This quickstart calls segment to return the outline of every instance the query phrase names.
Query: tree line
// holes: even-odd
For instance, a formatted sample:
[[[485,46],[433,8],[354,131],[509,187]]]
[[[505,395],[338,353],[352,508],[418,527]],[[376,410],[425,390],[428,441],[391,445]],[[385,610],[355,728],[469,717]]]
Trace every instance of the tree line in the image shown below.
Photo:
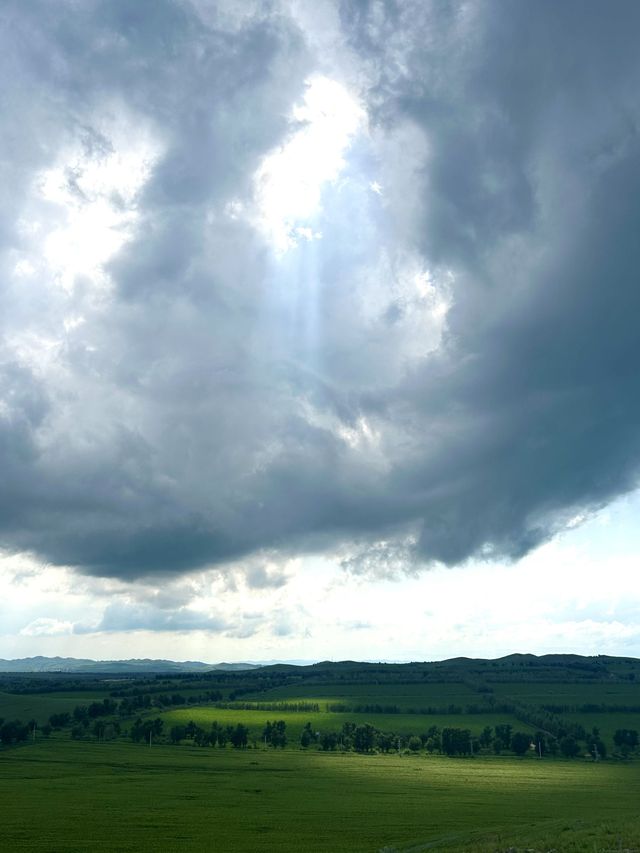
[[[607,757],[607,749],[596,726],[582,738],[584,746],[570,733],[557,737],[544,730],[529,732],[514,731],[510,724],[499,724],[494,727],[486,726],[480,735],[475,735],[467,728],[431,726],[421,734],[384,731],[368,723],[345,722],[338,731],[316,731],[308,721],[304,726],[299,738],[300,748],[307,749],[314,746],[321,751],[352,751],[361,753],[402,751],[435,753],[456,756],[509,752],[520,756],[534,751],[538,756],[550,755],[570,758],[587,753],[597,760]],[[107,699],[100,703],[76,707],[72,713],[64,712],[52,715],[49,723],[38,729],[36,721],[0,720],[0,743],[5,747],[26,741],[38,731],[47,738],[54,728],[60,728],[75,722],[70,732],[73,739],[93,737],[100,741],[113,739],[122,733],[118,719],[104,719],[104,715],[114,712],[115,701]],[[234,748],[258,747],[258,741],[266,747],[283,748],[289,743],[285,720],[267,721],[261,732],[252,732],[245,724],[223,725],[215,720],[207,730],[192,721],[185,725],[176,725],[171,728],[168,739],[174,745],[190,739],[195,745],[224,748],[229,744]],[[163,720],[137,717],[128,733],[133,742],[166,740]],[[624,758],[637,751],[640,746],[640,738],[637,730],[623,728],[615,731],[612,741]]]

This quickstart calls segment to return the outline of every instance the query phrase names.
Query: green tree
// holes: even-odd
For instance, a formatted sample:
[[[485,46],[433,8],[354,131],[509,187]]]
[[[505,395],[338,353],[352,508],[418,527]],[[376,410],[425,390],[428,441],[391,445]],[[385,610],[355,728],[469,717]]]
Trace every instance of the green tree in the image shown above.
[[[210,736],[212,744],[217,747],[224,748],[229,738],[225,727],[216,721],[214,721],[211,726],[211,731]]]
[[[481,747],[486,748],[490,747],[492,743],[493,739],[493,730],[491,726],[485,726],[480,736],[479,741]]]
[[[636,730],[624,729],[619,729],[615,731],[613,740],[616,746],[621,747],[625,746],[632,750],[638,746],[639,740],[638,733]]]
[[[533,742],[536,754],[540,757],[546,754],[549,750],[548,740],[546,734],[541,731],[536,731],[533,738]]]
[[[197,727],[195,734],[193,739],[195,744],[202,747],[211,745],[211,738],[210,733],[206,731],[201,727]]]
[[[274,723],[272,734],[271,742],[274,747],[284,748],[287,744],[286,723],[282,719]]]
[[[59,729],[65,727],[69,725],[71,721],[71,717],[70,713],[66,712],[61,712],[53,714],[49,717],[49,723],[53,729]]]
[[[237,749],[246,748],[249,736],[249,729],[239,722],[232,730],[230,738],[233,747]]]
[[[353,735],[353,746],[356,751],[363,753],[372,751],[374,746],[375,740],[376,730],[370,723],[365,723],[364,725],[358,726],[356,728]]]
[[[388,753],[396,748],[397,742],[397,738],[394,733],[382,732],[377,732],[376,737],[376,744],[378,749],[384,753]]]
[[[150,743],[162,734],[164,723],[159,717],[154,720],[143,720],[138,716],[130,731],[130,737],[135,742],[145,741]]]
[[[88,708],[85,706],[76,706],[73,711],[73,718],[75,722],[83,724],[89,723],[88,722],[89,717],[88,712]]]
[[[445,754],[453,756],[456,755],[466,755],[470,753],[471,749],[471,730],[448,727],[442,730],[442,749]]]
[[[29,725],[23,723],[19,720],[10,721],[4,722],[0,728],[0,742],[5,745],[26,741],[30,733]]]
[[[598,760],[606,758],[607,752],[606,746],[599,736],[599,734],[594,734],[594,732],[599,732],[595,728],[587,739],[587,750],[594,760]]]
[[[495,726],[495,732],[494,749],[497,745],[497,752],[501,749],[509,749],[510,747],[512,731],[512,726],[509,724],[500,724]]]
[[[334,732],[329,732],[320,734],[320,747],[322,751],[333,751],[337,749],[338,743],[338,735]]]
[[[564,757],[571,758],[579,754],[580,748],[577,742],[573,737],[566,736],[561,739],[559,744],[561,753]]]
[[[171,728],[170,733],[170,740],[172,744],[177,744],[182,740],[186,738],[186,727],[183,725],[176,725]]]
[[[356,724],[350,722],[343,723],[340,735],[340,741],[343,749],[348,750],[353,746],[353,740],[356,728]]]
[[[442,749],[442,741],[440,729],[434,725],[427,730],[425,738],[425,747],[429,753],[440,752]]]
[[[511,738],[510,746],[512,751],[517,755],[524,755],[530,749],[531,741],[530,735],[522,732],[514,732]]]

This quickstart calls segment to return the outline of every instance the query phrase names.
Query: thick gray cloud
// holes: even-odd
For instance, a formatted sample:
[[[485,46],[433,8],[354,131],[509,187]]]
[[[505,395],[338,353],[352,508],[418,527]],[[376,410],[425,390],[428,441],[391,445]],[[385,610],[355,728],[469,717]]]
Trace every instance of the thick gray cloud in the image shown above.
[[[424,214],[418,239],[424,255],[455,270],[457,280],[446,345],[396,390],[396,406],[412,413],[416,430],[415,450],[394,472],[395,487],[410,494],[420,490],[424,515],[417,551],[452,564],[478,553],[519,556],[543,540],[580,509],[599,506],[636,485],[638,468],[638,338],[635,328],[639,301],[638,108],[635,94],[640,68],[630,32],[640,23],[638,4],[621,3],[607,12],[600,3],[512,3],[507,14],[491,2],[435,8],[409,4],[359,5],[345,11],[356,44],[378,64],[386,42],[384,21],[406,35],[403,73],[381,75],[375,95],[381,122],[392,123],[407,115],[425,131],[430,151],[424,178]],[[433,436],[434,453],[422,452],[428,436]],[[420,35],[429,30],[432,36],[426,51]],[[422,13],[422,27],[407,26]]]
[[[3,9],[3,203],[0,221],[3,286],[0,295],[0,544],[93,574],[127,578],[226,563],[255,552],[290,554],[349,545],[346,567],[379,575],[432,560],[453,564],[477,555],[517,557],[560,530],[569,519],[635,487],[640,459],[638,365],[639,77],[636,44],[640,10],[636,3],[444,3],[342,2],[321,26],[337,28],[319,39],[312,22],[277,4],[235,4],[95,1],[84,3],[6,3]],[[355,135],[339,180],[327,183],[312,226],[323,235],[278,258],[256,222],[256,173],[266,156],[302,128],[290,115],[305,93],[305,79],[320,72],[352,87],[368,113],[371,132]],[[96,197],[120,217],[102,235],[124,235],[95,268],[56,272],[55,248],[67,221],[62,197],[86,217]],[[91,169],[134,148],[133,173],[100,191]],[[277,586],[281,576],[253,569],[252,586]],[[53,168],[56,197],[41,192]],[[128,620],[114,612],[104,630]],[[140,627],[156,619],[135,610]]]

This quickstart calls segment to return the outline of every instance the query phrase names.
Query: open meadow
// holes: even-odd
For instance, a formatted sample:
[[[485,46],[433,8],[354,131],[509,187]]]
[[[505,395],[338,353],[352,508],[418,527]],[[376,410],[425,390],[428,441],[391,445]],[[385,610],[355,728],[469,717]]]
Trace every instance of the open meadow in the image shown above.
[[[0,849],[10,851],[231,851],[416,853],[433,849],[495,853],[523,851],[640,851],[640,713],[640,684],[599,666],[593,673],[569,661],[563,669],[506,659],[502,670],[479,661],[408,665],[325,664],[308,667],[274,666],[247,672],[80,679],[61,673],[39,681],[27,676],[7,675],[0,683],[0,791],[4,804]],[[282,741],[267,723],[280,722]]]
[[[328,754],[265,750],[221,750],[114,743],[78,743],[59,738],[4,752],[1,757],[0,796],[9,807],[3,811],[3,849],[80,853],[89,850],[114,851],[278,851],[282,853],[437,849],[466,850],[506,850],[554,840],[555,850],[596,850],[617,849],[618,842],[640,844],[640,822],[634,823],[640,800],[640,766],[636,764],[590,764],[529,759],[451,759],[443,757]]]
[[[26,720],[35,719],[39,725],[43,725],[52,714],[72,711],[75,706],[101,700],[108,696],[108,691],[97,691],[48,693],[38,694],[29,693],[25,694],[16,694],[0,691],[0,718],[8,719],[15,718]]]

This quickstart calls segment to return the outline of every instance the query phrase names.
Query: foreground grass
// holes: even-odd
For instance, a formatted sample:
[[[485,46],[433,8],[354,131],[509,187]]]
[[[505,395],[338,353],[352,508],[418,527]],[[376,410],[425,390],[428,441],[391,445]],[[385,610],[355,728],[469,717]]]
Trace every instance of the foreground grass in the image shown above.
[[[634,822],[640,801],[640,766],[636,764],[596,764],[528,759],[457,759],[243,750],[239,751],[160,746],[147,747],[117,742],[102,744],[54,740],[0,752],[0,794],[3,803],[2,848],[7,850],[60,851],[196,851],[309,851],[450,850],[571,849],[603,850],[628,848],[640,841],[640,822]]]

